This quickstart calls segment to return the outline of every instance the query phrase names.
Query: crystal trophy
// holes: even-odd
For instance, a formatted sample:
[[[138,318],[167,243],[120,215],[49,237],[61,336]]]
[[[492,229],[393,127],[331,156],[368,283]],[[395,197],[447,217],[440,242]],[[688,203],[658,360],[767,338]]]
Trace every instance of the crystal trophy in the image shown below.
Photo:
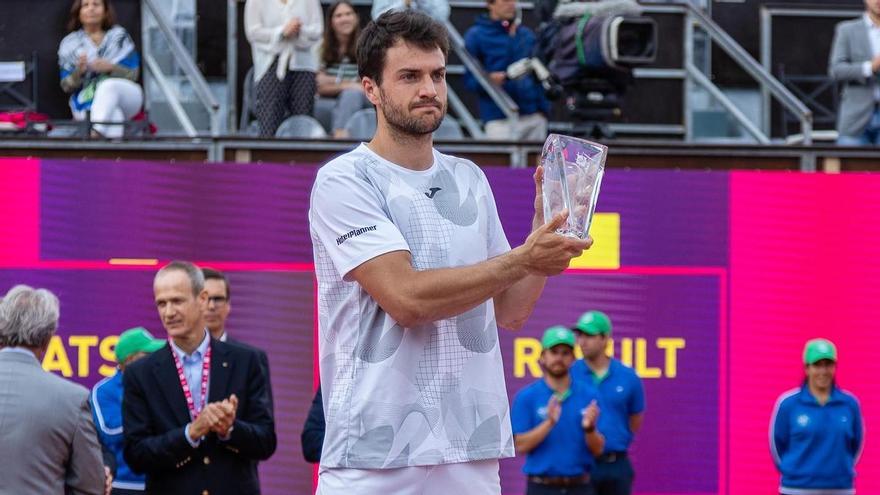
[[[548,222],[555,216],[564,210],[570,212],[567,220],[556,232],[562,235],[583,239],[587,238],[598,198],[607,152],[607,146],[574,137],[556,134],[550,134],[545,142],[541,156],[541,163],[544,169],[542,190],[543,198],[544,221]]]

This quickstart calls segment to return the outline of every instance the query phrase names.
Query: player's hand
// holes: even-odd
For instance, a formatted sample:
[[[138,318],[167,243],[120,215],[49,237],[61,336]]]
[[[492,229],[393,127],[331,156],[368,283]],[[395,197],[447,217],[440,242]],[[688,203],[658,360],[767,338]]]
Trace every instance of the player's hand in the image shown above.
[[[590,237],[584,240],[557,234],[556,230],[563,226],[568,217],[568,211],[563,211],[548,222],[531,233],[521,247],[524,253],[524,260],[525,266],[529,273],[537,275],[550,276],[558,274],[567,268],[572,258],[578,257],[594,243]]]
[[[597,404],[596,400],[593,400],[589,405],[584,412],[582,416],[582,428],[586,430],[594,428],[596,426],[600,411]]]
[[[547,404],[546,419],[550,420],[552,425],[554,425],[558,423],[561,413],[561,405],[557,397],[553,394]]]
[[[495,71],[497,72],[492,72],[488,74],[490,80],[493,84],[497,86],[501,86],[506,80],[506,72],[502,71]]]

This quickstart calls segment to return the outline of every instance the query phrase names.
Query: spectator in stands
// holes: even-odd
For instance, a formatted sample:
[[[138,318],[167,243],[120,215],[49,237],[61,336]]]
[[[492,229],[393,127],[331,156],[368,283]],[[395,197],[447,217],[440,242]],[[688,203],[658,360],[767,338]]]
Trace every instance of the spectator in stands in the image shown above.
[[[345,127],[347,118],[360,109],[373,107],[365,95],[357,72],[356,45],[360,30],[359,17],[349,0],[339,0],[331,5],[327,12],[326,25],[320,58],[321,67],[317,75],[318,95],[325,98],[335,98],[335,103],[332,112],[332,135],[337,138],[348,138],[348,133]]]
[[[132,39],[124,28],[115,24],[115,13],[108,0],[75,0],[71,8],[68,24],[69,33],[61,42],[58,53],[61,76],[61,86],[64,91],[71,94],[70,103],[73,119],[84,120],[90,111],[90,121],[97,122],[92,129],[92,137],[120,138],[125,127],[106,123],[122,122],[133,119],[142,111],[144,99],[142,87],[137,83],[140,59]]]
[[[837,352],[833,343],[824,339],[813,339],[806,343],[803,354],[804,370],[806,377],[802,386],[780,395],[771,417],[770,448],[777,468],[781,474],[780,495],[815,494],[853,494],[855,469],[864,444],[864,424],[858,400],[850,393],[838,387],[835,382]]]
[[[0,459],[0,494],[59,494],[63,493],[96,495],[109,492],[109,471],[102,467],[101,451],[90,412],[88,389],[44,371],[40,363],[56,330],[59,316],[58,298],[48,290],[19,285],[12,288],[0,301],[0,405]]]
[[[880,71],[880,0],[865,0],[866,10],[862,17],[837,24],[833,41],[829,63],[829,75],[843,84],[837,123],[838,144],[851,146],[880,144],[880,83],[878,83],[878,71]]]
[[[320,42],[323,31],[322,9],[319,0],[247,0],[245,7],[245,34],[251,44],[256,90],[255,112],[260,126],[260,136],[266,137],[273,136],[281,123],[290,115],[309,115],[313,114],[316,89],[316,74],[318,62],[314,48]]]
[[[477,18],[476,24],[465,33],[465,45],[469,53],[479,62],[488,73],[490,83],[506,91],[519,108],[519,118],[515,121],[508,119],[470,72],[465,73],[465,87],[479,94],[479,114],[484,123],[487,136],[491,139],[501,139],[542,141],[547,137],[547,120],[546,115],[549,111],[549,104],[539,83],[530,75],[514,80],[509,80],[506,75],[507,67],[517,61],[531,56],[536,42],[535,34],[525,26],[520,26],[516,19],[517,0],[490,0],[487,4],[488,12]]]
[[[105,455],[105,465],[115,466],[115,475],[112,484],[112,495],[135,495],[143,492],[145,477],[141,474],[134,473],[128,466],[123,457],[123,429],[122,420],[123,374],[126,367],[132,363],[165,346],[166,341],[155,339],[143,326],[127,330],[121,334],[115,348],[115,354],[118,365],[117,373],[98,382],[92,390],[91,399],[92,412],[101,445]]]
[[[445,21],[449,18],[450,12],[450,6],[448,0],[379,0],[372,3],[371,15],[373,19],[377,19],[381,14],[389,10],[396,9],[411,9],[418,10],[441,22]]]

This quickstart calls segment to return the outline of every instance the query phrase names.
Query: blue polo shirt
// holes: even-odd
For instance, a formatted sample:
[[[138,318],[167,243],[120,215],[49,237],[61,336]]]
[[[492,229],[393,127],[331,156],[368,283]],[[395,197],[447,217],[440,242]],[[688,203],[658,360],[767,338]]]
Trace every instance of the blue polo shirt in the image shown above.
[[[801,493],[807,490],[820,490],[824,493],[851,494],[855,475],[855,465],[862,451],[864,429],[863,420],[857,399],[850,393],[834,387],[827,403],[822,406],[810,392],[807,386],[784,393],[777,402],[771,418],[770,447],[776,465],[781,474],[780,493]]]
[[[545,476],[578,476],[589,472],[594,462],[585,440],[585,433],[581,425],[583,412],[593,399],[598,401],[598,396],[593,388],[585,384],[571,380],[571,394],[562,402],[560,419],[541,443],[533,450],[527,454],[523,470],[526,475]],[[533,429],[546,419],[547,405],[554,391],[541,379],[522,389],[515,396],[511,410],[512,427],[514,435],[525,433]]]
[[[571,375],[574,380],[592,384],[598,389],[601,409],[597,426],[604,436],[606,441],[604,452],[626,452],[635,436],[629,426],[629,416],[644,412],[645,406],[644,390],[641,380],[633,370],[612,357],[606,374],[600,378],[596,376],[583,359],[577,361],[571,368]]]

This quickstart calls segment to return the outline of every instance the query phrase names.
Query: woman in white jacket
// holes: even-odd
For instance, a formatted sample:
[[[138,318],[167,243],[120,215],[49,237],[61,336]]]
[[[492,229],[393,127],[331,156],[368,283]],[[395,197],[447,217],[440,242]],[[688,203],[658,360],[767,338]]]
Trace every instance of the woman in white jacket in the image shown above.
[[[259,123],[261,136],[273,136],[279,125],[290,115],[312,114],[316,90],[315,74],[318,68],[318,60],[314,47],[321,41],[323,32],[323,17],[319,0],[247,0],[245,7],[245,34],[251,44],[256,88],[255,112]]]

